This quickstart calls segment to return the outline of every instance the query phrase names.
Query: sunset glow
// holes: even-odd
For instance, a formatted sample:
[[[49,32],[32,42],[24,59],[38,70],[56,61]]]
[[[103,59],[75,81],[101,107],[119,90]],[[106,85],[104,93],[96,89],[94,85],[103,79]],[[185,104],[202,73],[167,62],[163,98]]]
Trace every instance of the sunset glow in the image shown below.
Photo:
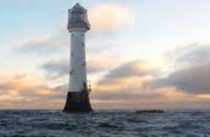
[[[89,12],[88,15],[91,25],[91,31],[87,32],[86,43],[86,52],[87,60],[88,78],[91,82],[92,90],[90,97],[93,108],[100,109],[109,109],[118,108],[122,109],[143,108],[210,108],[210,74],[210,0],[173,0],[175,1],[162,0],[158,1],[154,0],[114,0],[82,0],[78,1],[87,8]],[[68,88],[69,53],[70,37],[66,27],[67,23],[67,10],[73,6],[77,1],[73,0],[63,0],[59,1],[45,0],[20,0],[19,2],[11,0],[0,1],[0,16],[1,20],[0,25],[0,63],[1,67],[0,72],[0,109],[26,109],[31,108],[35,109],[39,108],[61,109],[64,105]]]

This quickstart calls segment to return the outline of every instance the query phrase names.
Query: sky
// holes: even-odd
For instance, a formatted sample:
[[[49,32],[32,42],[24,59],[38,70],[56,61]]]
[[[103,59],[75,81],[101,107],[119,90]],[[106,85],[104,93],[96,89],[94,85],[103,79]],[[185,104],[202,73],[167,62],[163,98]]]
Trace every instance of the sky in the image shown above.
[[[62,109],[66,100],[68,79],[70,44],[70,35],[67,29],[68,9],[78,2],[88,10],[88,17],[91,25],[91,29],[86,35],[86,49],[88,78],[91,82],[92,90],[90,97],[93,108],[98,109],[134,109],[157,108],[178,109],[189,108],[210,109],[210,37],[210,0],[204,0],[107,0],[61,0],[57,1],[53,0],[0,0],[0,100],[0,109]]]

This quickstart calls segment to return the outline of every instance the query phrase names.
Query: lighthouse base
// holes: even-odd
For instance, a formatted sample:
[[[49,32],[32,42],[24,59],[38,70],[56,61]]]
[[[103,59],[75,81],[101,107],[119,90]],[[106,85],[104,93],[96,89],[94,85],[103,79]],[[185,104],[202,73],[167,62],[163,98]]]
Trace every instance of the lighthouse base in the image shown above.
[[[66,103],[64,107],[63,112],[72,113],[80,112],[81,113],[92,112],[93,110],[90,104],[89,97],[88,93],[83,91],[84,92],[68,92],[67,97]]]

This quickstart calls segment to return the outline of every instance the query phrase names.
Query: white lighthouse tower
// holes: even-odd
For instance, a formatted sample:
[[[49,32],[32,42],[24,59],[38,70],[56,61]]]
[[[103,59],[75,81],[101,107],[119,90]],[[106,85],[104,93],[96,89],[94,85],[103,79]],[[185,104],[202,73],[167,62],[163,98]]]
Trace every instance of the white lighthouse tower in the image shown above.
[[[66,112],[87,112],[92,111],[92,109],[89,100],[89,91],[87,85],[87,79],[86,64],[85,43],[85,34],[89,29],[90,31],[90,25],[87,16],[87,10],[82,7],[78,2],[73,8],[68,11],[69,16],[68,21],[68,30],[71,34],[70,58],[70,65],[69,76],[70,74],[69,81],[69,91],[67,96],[67,100],[63,111]]]

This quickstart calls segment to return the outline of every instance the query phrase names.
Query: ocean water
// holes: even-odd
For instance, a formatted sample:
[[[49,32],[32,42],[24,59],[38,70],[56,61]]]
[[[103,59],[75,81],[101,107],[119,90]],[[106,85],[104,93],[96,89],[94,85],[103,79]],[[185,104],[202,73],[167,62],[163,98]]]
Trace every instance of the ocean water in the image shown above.
[[[92,113],[86,114],[69,114],[63,113],[59,110],[0,110],[0,137],[19,137],[63,137],[210,137],[210,111],[206,110],[166,110],[166,112],[162,114],[138,114],[133,111],[96,111]]]

